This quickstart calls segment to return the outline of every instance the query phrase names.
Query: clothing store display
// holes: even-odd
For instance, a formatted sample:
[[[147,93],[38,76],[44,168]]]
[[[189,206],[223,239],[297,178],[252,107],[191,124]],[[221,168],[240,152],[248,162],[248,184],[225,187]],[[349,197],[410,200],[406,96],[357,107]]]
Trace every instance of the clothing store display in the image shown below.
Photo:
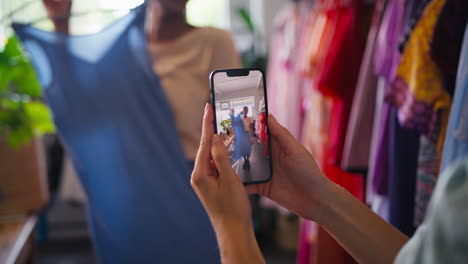
[[[326,175],[335,182],[366,202],[376,213],[410,237],[425,218],[427,207],[437,183],[441,157],[441,149],[451,105],[451,94],[461,39],[460,35],[467,16],[463,11],[466,4],[459,0],[381,0],[375,2],[371,25],[366,37],[360,38],[360,32],[368,32],[360,26],[363,9],[361,1],[317,1],[308,9],[302,0],[292,4],[279,15],[273,34],[268,76],[272,89],[272,112],[282,115],[280,122],[284,123],[312,154]],[[321,228],[311,232],[315,234],[316,240],[310,240],[306,234],[312,223],[304,221],[301,227],[298,263],[312,263],[327,258],[327,263],[343,263],[349,261]],[[449,160],[461,158],[466,145],[459,141],[461,133],[447,132],[447,141],[443,155]],[[452,109],[452,120],[459,119],[464,107],[462,99]],[[458,73],[457,91],[460,98],[464,98],[463,77]],[[349,172],[367,173],[365,199],[363,193],[363,179],[358,175]],[[453,125],[452,131],[459,130],[458,125]],[[296,106],[299,97],[300,109]],[[294,120],[288,120],[285,113]]]
[[[162,263],[220,263],[219,254],[211,224],[203,208],[190,185],[190,173],[193,168],[188,166],[183,147],[179,139],[170,104],[153,69],[147,49],[143,30],[145,7],[140,5],[128,15],[99,33],[85,36],[70,36],[57,33],[45,32],[23,24],[13,24],[14,29],[30,54],[45,93],[45,98],[52,110],[57,130],[72,158],[87,196],[90,228],[99,263],[152,263],[156,261]]]
[[[444,88],[441,73],[437,66],[432,60],[430,56],[430,42],[435,24],[445,0],[432,0],[426,7],[420,19],[414,29],[403,53],[397,71],[397,76],[388,94],[386,99],[393,104],[397,106],[399,119],[402,126],[412,129],[422,134],[432,136],[437,119],[441,119],[441,134],[444,135],[451,101],[450,96]]]
[[[444,171],[451,164],[467,156],[468,156],[468,30],[465,30],[464,38],[460,60],[458,68],[455,92],[453,99],[453,104],[451,110],[451,114],[447,130],[442,159],[441,171]]]
[[[218,69],[235,68],[240,68],[239,56],[234,45],[231,35],[226,31],[209,27],[193,28],[193,29],[173,41],[161,44],[149,43],[148,50],[153,62],[153,69],[158,75],[174,115],[177,130],[186,154],[187,159],[194,160],[197,152],[201,135],[203,112],[205,105],[209,100],[209,85],[207,80],[211,72]]]
[[[397,77],[387,98],[392,103],[397,104],[400,121],[404,126],[422,134],[420,146],[415,198],[415,215],[414,223],[417,227],[424,218],[426,209],[430,199],[439,171],[441,150],[447,124],[451,100],[449,92],[453,88],[446,88],[453,85],[446,81],[441,70],[430,55],[431,43],[436,23],[445,1],[432,0],[426,5],[410,36],[402,55],[402,59],[397,72]]]
[[[418,229],[414,235],[403,247],[399,252],[395,261],[396,264],[417,263],[431,264],[442,263],[465,263],[468,258],[468,251],[466,251],[468,244],[468,235],[466,227],[468,220],[468,212],[465,207],[468,202],[468,160],[464,159],[463,162],[459,162],[450,167],[441,175],[434,192],[426,220]]]
[[[304,9],[304,3],[298,3],[279,16],[280,22],[274,33],[268,74],[269,82],[272,114],[278,112],[285,115],[284,119],[278,118],[280,122],[284,121],[287,128],[291,130],[294,136],[298,137],[315,156],[326,175],[335,182],[348,190],[360,199],[363,199],[363,180],[362,175],[354,174],[344,171],[341,167],[341,161],[344,143],[355,85],[358,75],[368,27],[360,15],[364,13],[357,1],[335,1],[328,4],[322,4],[318,3],[310,9]],[[324,232],[318,232],[318,239],[317,262],[320,263],[329,256],[327,252],[342,252],[340,259],[351,259],[343,249],[330,237]],[[328,259],[328,263],[334,263],[333,259]],[[295,108],[299,99],[300,104]],[[300,254],[306,256],[306,252]]]
[[[324,146],[324,160],[322,169],[328,177],[340,185],[347,189],[357,197],[363,197],[362,190],[363,192],[362,178],[355,175],[349,174],[341,169],[341,160],[345,137],[354,91],[355,84],[357,80],[360,62],[364,44],[364,39],[360,39],[362,27],[360,25],[361,21],[357,19],[360,11],[356,2],[352,1],[346,4],[337,3],[326,8],[322,11],[335,27],[333,31],[326,32],[322,33],[331,35],[328,37],[321,36],[326,41],[330,40],[327,55],[324,60],[318,68],[316,75],[312,77],[315,83],[315,88],[326,96],[330,96],[332,101],[331,114],[332,117],[329,124],[329,136],[327,142]]]

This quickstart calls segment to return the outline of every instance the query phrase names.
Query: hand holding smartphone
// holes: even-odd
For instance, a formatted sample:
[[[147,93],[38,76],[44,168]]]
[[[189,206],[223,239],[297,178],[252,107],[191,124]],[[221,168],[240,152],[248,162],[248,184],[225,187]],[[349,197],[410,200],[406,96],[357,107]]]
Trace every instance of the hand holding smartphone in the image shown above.
[[[268,108],[266,83],[264,73],[258,69],[226,69],[214,71],[210,76],[212,108],[215,114],[214,123],[215,133],[219,134],[224,133],[228,134],[228,140],[235,142],[229,146],[230,160],[233,168],[244,184],[250,184],[268,182],[272,178],[271,148],[269,131],[267,126]]]

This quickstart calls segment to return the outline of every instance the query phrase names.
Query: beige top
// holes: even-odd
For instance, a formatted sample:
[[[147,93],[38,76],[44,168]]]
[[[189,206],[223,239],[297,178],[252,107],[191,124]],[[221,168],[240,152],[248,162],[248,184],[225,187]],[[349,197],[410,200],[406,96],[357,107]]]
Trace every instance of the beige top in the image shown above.
[[[187,159],[194,160],[196,155],[201,134],[203,113],[205,104],[209,102],[210,94],[209,74],[216,69],[235,68],[240,68],[240,59],[230,34],[223,30],[207,27],[193,29],[171,43],[159,44],[149,43],[148,47],[153,63],[153,68],[160,78],[167,97],[171,105],[176,122],[177,129],[185,151]]]

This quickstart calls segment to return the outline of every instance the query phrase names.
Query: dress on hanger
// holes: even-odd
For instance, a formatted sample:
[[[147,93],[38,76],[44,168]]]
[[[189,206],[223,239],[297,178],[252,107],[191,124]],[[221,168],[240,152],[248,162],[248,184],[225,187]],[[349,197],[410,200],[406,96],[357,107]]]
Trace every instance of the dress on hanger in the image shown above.
[[[178,137],[170,106],[160,84],[158,77],[154,74],[143,31],[145,8],[140,5],[128,15],[99,33],[85,36],[72,36],[38,30],[28,25],[14,23],[13,28],[30,54],[45,92],[46,99],[52,110],[56,127],[72,158],[87,196],[90,228],[98,259],[103,263],[220,263],[219,254],[213,230],[206,214],[190,185],[191,164],[186,161],[183,149]]]
[[[376,106],[376,102],[378,79],[373,70],[372,64],[375,54],[376,39],[381,22],[386,0],[378,0],[375,4],[371,26],[368,35],[365,52],[362,61],[359,75],[350,115],[350,119],[347,130],[342,161],[342,167],[349,171],[367,171],[369,164],[374,115]]]

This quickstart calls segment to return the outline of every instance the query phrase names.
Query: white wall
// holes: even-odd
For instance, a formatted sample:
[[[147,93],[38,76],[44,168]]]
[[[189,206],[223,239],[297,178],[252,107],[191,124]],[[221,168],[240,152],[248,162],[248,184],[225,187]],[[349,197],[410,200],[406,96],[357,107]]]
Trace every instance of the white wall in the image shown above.
[[[274,20],[276,16],[281,10],[287,4],[289,0],[251,0],[250,5],[250,10],[252,14],[252,18],[259,31],[259,36],[256,37],[256,43],[259,43],[257,52],[262,55],[267,54],[270,48],[272,32],[273,30]]]
[[[259,86],[259,88],[255,89],[244,89],[229,93],[224,93],[221,95],[217,95],[216,97],[216,101],[227,101],[240,98],[250,97],[254,97],[254,109],[251,109],[253,118],[254,117],[256,117],[259,113],[260,102],[262,97],[261,97],[263,89]],[[260,81],[259,85],[262,84],[263,82],[264,81]]]

